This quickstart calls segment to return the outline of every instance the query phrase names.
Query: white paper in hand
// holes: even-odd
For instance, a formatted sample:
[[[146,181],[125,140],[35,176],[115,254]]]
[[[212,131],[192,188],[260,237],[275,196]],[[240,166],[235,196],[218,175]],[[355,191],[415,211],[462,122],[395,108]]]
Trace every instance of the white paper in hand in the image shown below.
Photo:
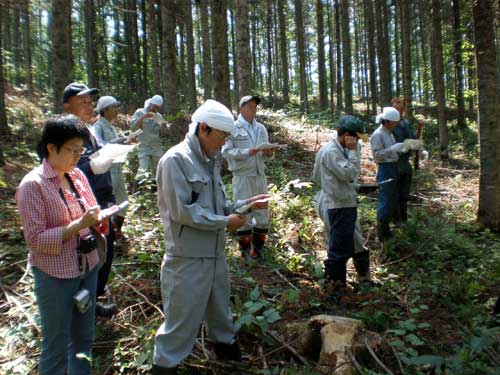
[[[167,122],[160,113],[156,112],[154,112],[152,118],[156,122],[161,125],[162,124],[166,124]]]
[[[112,143],[108,143],[102,148],[93,154],[89,158],[92,160],[103,161],[112,160],[113,163],[123,163],[125,160],[129,152],[134,149],[138,145],[124,145]]]
[[[264,143],[255,148],[260,151],[262,150],[277,149],[286,147],[286,145],[280,144],[278,144]]]
[[[141,129],[136,130],[138,131],[132,132],[126,136],[124,137],[129,141],[137,137],[144,132],[143,131],[142,129]]]

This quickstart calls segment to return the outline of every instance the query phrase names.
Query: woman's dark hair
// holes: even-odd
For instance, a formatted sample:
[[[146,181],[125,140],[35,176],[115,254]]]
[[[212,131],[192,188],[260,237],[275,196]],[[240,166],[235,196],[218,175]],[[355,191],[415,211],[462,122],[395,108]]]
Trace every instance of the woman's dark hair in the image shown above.
[[[47,144],[54,144],[58,152],[62,145],[68,141],[75,138],[82,138],[84,141],[90,137],[89,129],[74,115],[64,115],[50,118],[45,122],[42,133],[42,137],[37,147],[37,152],[40,159],[41,160],[48,157],[49,153],[48,154]]]

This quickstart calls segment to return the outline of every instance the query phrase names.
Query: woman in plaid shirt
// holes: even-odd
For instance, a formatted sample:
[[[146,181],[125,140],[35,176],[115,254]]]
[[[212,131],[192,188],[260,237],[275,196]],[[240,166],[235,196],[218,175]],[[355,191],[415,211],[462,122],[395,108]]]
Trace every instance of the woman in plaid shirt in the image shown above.
[[[29,253],[29,261],[32,266],[35,286],[35,293],[40,315],[42,338],[42,345],[39,366],[39,374],[90,374],[91,370],[88,358],[94,337],[94,316],[97,276],[99,265],[97,250],[91,245],[84,249],[80,244],[90,232],[89,227],[94,226],[102,232],[108,229],[99,224],[103,218],[85,175],[76,166],[83,150],[83,141],[88,131],[76,116],[64,116],[46,120],[39,148],[42,163],[25,176],[19,186],[16,195],[17,204]],[[72,299],[82,289],[88,290],[91,304],[85,312],[80,312]]]

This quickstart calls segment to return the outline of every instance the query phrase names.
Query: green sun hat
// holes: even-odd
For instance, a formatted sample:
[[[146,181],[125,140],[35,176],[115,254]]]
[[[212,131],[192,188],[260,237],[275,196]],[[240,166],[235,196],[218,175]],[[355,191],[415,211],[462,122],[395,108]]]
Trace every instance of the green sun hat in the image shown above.
[[[337,128],[343,128],[351,132],[353,132],[364,142],[368,142],[368,136],[366,132],[365,122],[358,118],[354,116],[350,115],[344,115],[338,120],[337,124]]]

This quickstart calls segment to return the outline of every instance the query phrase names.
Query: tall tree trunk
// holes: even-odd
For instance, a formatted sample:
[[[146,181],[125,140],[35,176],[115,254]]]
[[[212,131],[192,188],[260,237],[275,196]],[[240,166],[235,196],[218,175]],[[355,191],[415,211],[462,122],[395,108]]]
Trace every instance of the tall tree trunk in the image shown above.
[[[374,115],[377,111],[377,103],[378,99],[377,90],[377,78],[376,67],[375,44],[375,37],[374,16],[373,5],[372,0],[364,0],[364,6],[366,21],[368,49],[369,69],[370,85],[371,107],[371,111]]]
[[[410,32],[413,28],[412,27],[410,15],[410,8],[408,0],[400,0],[401,40],[402,43],[401,48],[402,52],[403,90],[403,94],[406,106],[406,117],[411,121],[413,121],[412,94],[412,75],[411,52],[411,45],[412,41],[410,36]]]
[[[459,0],[453,0],[453,27],[454,49],[454,59],[455,75],[456,89],[455,94],[457,105],[457,126],[462,129],[466,127],[465,116],[464,89],[463,64],[462,57],[462,33],[460,15],[460,7]]]
[[[479,115],[480,169],[480,176],[478,221],[483,225],[497,232],[500,231],[500,175],[499,171],[500,153],[498,146],[500,142],[500,119],[498,115],[498,107],[500,103],[498,91],[498,83],[496,59],[497,53],[494,42],[494,15],[491,0],[475,0],[472,5],[475,37],[475,52],[477,68],[478,101]]]
[[[99,21],[100,28],[97,39],[98,41],[97,43],[101,48],[100,52],[104,71],[102,75],[102,79],[101,88],[103,83],[109,92],[111,86],[110,79],[110,74],[108,54],[108,44],[107,27],[107,23],[106,18],[104,12],[104,6],[105,0],[97,0],[98,17]]]
[[[33,85],[32,62],[32,42],[30,28],[30,4],[29,0],[23,0],[22,19],[23,17],[23,28],[24,50],[24,65],[26,72],[26,82],[28,91],[28,95],[31,97],[33,93],[34,89]]]
[[[389,69],[391,69],[390,60],[389,37],[385,31],[383,14],[387,12],[385,0],[376,0],[376,10],[375,15],[377,43],[377,51],[380,85],[380,106],[383,107],[389,105],[392,95],[392,86]]]
[[[471,93],[475,90],[476,86],[475,82],[476,78],[475,71],[475,61],[473,56],[469,53],[469,58],[467,66],[467,71],[468,89]],[[471,116],[473,116],[475,111],[475,104],[473,95],[469,95],[468,104],[468,110]],[[467,37],[470,42],[473,43],[474,39],[473,33],[471,28],[469,28],[467,33]]]
[[[180,88],[181,96],[181,103],[185,103],[187,98],[187,89],[186,74],[185,41],[184,24],[183,13],[179,12],[179,7],[178,5],[176,13],[178,14],[177,23],[179,30],[177,36],[179,39],[179,48],[178,52],[179,58],[179,74],[177,78],[178,82],[178,87]]]
[[[203,85],[204,99],[206,100],[212,97],[212,74],[211,51],[210,29],[209,25],[208,10],[208,0],[199,0],[198,5],[199,14],[201,26],[202,56],[202,64],[204,73],[202,79]]]
[[[239,90],[237,94],[238,99],[245,95],[249,95],[252,91],[252,64],[250,50],[250,39],[248,19],[248,0],[234,0],[234,17],[235,21],[236,43],[237,77],[238,75]]]
[[[197,97],[195,73],[195,63],[194,44],[193,25],[192,8],[191,1],[187,1],[185,7],[185,14],[186,36],[187,46],[186,44],[187,64],[187,72],[188,94],[187,101],[190,109],[193,111],[197,108]]]
[[[94,0],[85,0],[84,8],[85,20],[84,19],[85,27],[85,39],[87,67],[87,71],[88,83],[93,87],[99,87],[99,79],[98,77],[99,71],[97,63],[97,51],[95,41],[96,43],[96,12]]]
[[[233,9],[229,8],[230,13],[230,17],[231,35],[231,50],[233,66],[232,72],[233,74],[234,88],[234,92],[237,94],[239,91],[239,87],[238,72],[237,74],[238,68],[238,62],[236,57],[235,24],[234,17],[234,13]]]
[[[227,0],[210,0],[210,2],[212,13],[212,50],[213,70],[214,92],[214,98],[231,109],[230,80],[228,58],[228,34],[227,11]]]
[[[120,31],[120,14],[118,10],[119,6],[119,0],[113,0],[113,23],[114,27],[113,40],[115,47],[115,52],[113,62],[115,66],[122,66],[122,51],[123,45],[121,36]]]
[[[149,66],[149,59],[150,53],[148,44],[147,21],[146,0],[140,0],[141,18],[141,22],[142,44],[142,62],[140,62],[142,76],[140,80],[141,91],[142,97],[149,96],[150,92],[150,78],[148,66]]]
[[[279,24],[279,38],[280,44],[281,66],[281,70],[283,77],[283,103],[285,104],[289,103],[289,68],[287,51],[288,49],[288,43],[286,34],[287,26],[287,16],[285,4],[287,2],[284,0],[278,0]]]
[[[0,53],[0,137],[4,140],[9,137],[11,133],[7,121],[5,101],[5,81],[4,72],[3,55],[4,54]],[[4,24],[5,19],[4,16],[5,8],[2,6],[0,6],[0,51],[2,51],[2,45],[4,40],[3,35],[5,31]],[[0,151],[0,157],[3,159],[2,149]]]
[[[20,28],[20,19],[21,17],[19,9],[19,4],[14,4],[13,9],[14,10],[13,15],[13,43],[14,41],[13,47],[14,57],[15,81],[16,85],[20,86],[22,82],[21,75],[21,69],[23,65],[22,62],[22,57],[21,53],[22,49],[21,38],[22,34]]]
[[[164,52],[165,58],[163,62],[163,72],[165,92],[164,91],[165,107],[165,113],[173,115],[177,113],[177,87],[176,50],[176,36],[175,32],[176,24],[175,12],[176,10],[174,1],[161,1],[162,37],[162,48]]]
[[[336,68],[334,44],[333,20],[331,3],[328,0],[327,7],[328,33],[329,43],[329,64],[330,86],[330,104],[331,112],[334,113],[335,111],[335,102],[334,97],[335,99],[336,79]]]
[[[444,72],[442,39],[441,20],[441,4],[439,0],[432,0],[432,21],[433,25],[432,40],[435,70],[436,70],[435,85],[434,89],[435,93],[435,97],[438,105],[439,142],[440,152],[441,159],[448,159],[448,134],[446,109],[445,92],[443,72]]]
[[[304,33],[303,13],[303,9],[302,0],[294,0],[295,16],[295,30],[297,46],[297,51],[299,66],[299,73],[298,71],[299,79],[300,101],[302,111],[307,113],[308,107],[307,87],[306,70],[306,63]]]
[[[272,65],[273,67],[272,50],[272,30],[273,24],[272,26],[273,19],[272,10],[273,0],[267,0],[267,9],[266,30],[267,52],[267,86],[270,98],[271,106],[274,107],[274,95]]]
[[[434,65],[429,62],[427,51],[428,43],[425,42],[429,39],[424,36],[429,34],[427,30],[428,13],[424,10],[427,8],[427,4],[423,4],[425,0],[419,0],[418,3],[420,37],[422,56],[423,63],[421,64],[422,68],[423,92],[423,96],[424,106],[427,111],[429,107],[430,97],[431,78],[429,69],[429,65]]]
[[[53,92],[54,108],[57,113],[63,112],[63,91],[66,85],[71,81],[73,68],[71,48],[71,1],[65,0],[52,0],[52,8],[51,31],[52,40],[53,60],[52,64],[53,68]]]
[[[161,77],[159,61],[158,46],[158,38],[157,15],[155,1],[146,1],[148,18],[147,24],[148,30],[148,42],[149,46],[151,63],[153,80],[152,78],[153,93],[158,95],[161,91]]]
[[[328,108],[328,88],[327,79],[325,58],[324,41],[325,36],[324,29],[324,21],[323,0],[316,0],[316,5],[317,36],[318,66],[319,93],[320,103],[320,107],[323,111]]]
[[[353,114],[352,87],[352,76],[351,45],[349,27],[350,20],[349,15],[349,7],[348,0],[340,0],[340,12],[342,35],[342,54],[344,86],[345,113]]]
[[[251,50],[252,58],[252,86],[254,90],[259,87],[260,69],[260,65],[258,62],[258,56],[257,51],[260,50],[257,43],[258,40],[257,35],[257,24],[258,20],[257,13],[257,2],[253,2],[253,4],[250,22],[251,22],[251,34],[252,46]]]
[[[141,51],[138,32],[137,0],[130,0],[130,9],[132,41],[133,65],[133,74],[134,86],[139,95],[144,91],[143,85],[141,79],[141,68],[140,53]]]
[[[400,49],[400,28],[398,27],[400,23],[399,17],[401,13],[400,8],[400,4],[402,0],[397,0],[395,5],[394,18],[394,44],[395,66],[395,95],[400,98],[401,94],[401,70]]]
[[[132,19],[130,5],[130,0],[124,0],[123,18],[124,30],[125,56],[125,66],[127,81],[127,89],[133,94],[137,93],[137,89],[134,75],[135,70],[134,66],[135,64],[134,55],[135,57],[134,47],[132,25]]]
[[[340,14],[339,0],[334,0],[335,20],[335,34],[336,40],[337,74],[337,83],[336,87],[337,105],[337,111],[344,109],[343,90],[342,64],[341,37]]]
[[[11,27],[11,20],[10,16],[11,10],[14,0],[3,0],[3,18],[2,22],[3,26],[2,34],[3,32],[3,42],[4,50],[8,51],[12,50]]]

